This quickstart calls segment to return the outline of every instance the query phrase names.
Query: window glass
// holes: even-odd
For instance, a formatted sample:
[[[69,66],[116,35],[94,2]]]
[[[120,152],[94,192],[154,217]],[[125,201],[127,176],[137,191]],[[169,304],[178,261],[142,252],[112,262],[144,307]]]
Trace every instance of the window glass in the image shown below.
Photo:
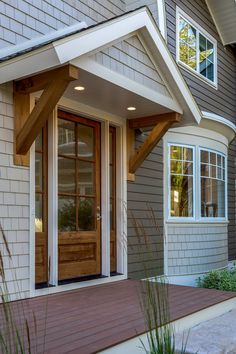
[[[194,217],[194,206],[196,202],[194,199],[194,188],[196,188],[196,194],[199,195],[201,206],[198,215],[205,218],[225,218],[226,214],[225,197],[226,199],[226,160],[225,156],[217,152],[205,149],[200,149],[199,157],[199,161],[196,161],[196,166],[199,166],[200,183],[195,186],[194,180],[195,176],[194,161],[194,148],[188,146],[174,145],[170,145],[169,152],[169,185],[170,189],[169,198],[170,217]]]
[[[191,23],[181,16],[179,16],[179,31],[178,29],[179,37],[179,60],[190,68],[197,72],[209,80],[213,82],[215,81],[214,72],[214,64],[215,47],[213,43],[205,36],[201,32],[201,31],[194,27]]]
[[[170,200],[170,217],[193,217],[193,157],[193,148],[180,146],[176,146],[172,145],[170,148]]]
[[[179,31],[180,49],[179,47],[180,55],[180,60],[184,63],[189,66],[193,69],[196,70],[196,30],[186,21],[182,18],[180,16]]]
[[[225,157],[215,152],[210,152],[206,150],[201,150],[200,159],[201,157],[200,165],[201,163],[201,217],[225,217],[225,170],[223,166],[225,166]],[[205,159],[206,155],[208,155],[208,160]]]

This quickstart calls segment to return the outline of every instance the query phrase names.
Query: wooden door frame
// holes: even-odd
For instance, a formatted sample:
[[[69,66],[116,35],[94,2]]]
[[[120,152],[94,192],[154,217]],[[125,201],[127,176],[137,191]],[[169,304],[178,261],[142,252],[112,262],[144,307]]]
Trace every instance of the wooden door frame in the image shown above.
[[[110,258],[104,259],[103,254],[110,254],[109,239],[110,225],[107,224],[106,213],[106,207],[102,211],[102,274],[107,277],[87,282],[82,282],[58,286],[57,267],[57,236],[58,232],[57,227],[57,199],[57,166],[57,106],[48,122],[48,132],[50,137],[48,143],[49,152],[48,153],[49,162],[48,175],[49,180],[48,183],[49,191],[48,195],[49,203],[48,202],[49,213],[48,217],[50,221],[48,227],[48,231],[50,235],[48,249],[49,247],[50,267],[50,284],[54,286],[47,289],[39,289],[35,290],[34,259],[35,238],[34,233],[34,149],[33,145],[30,152],[30,211],[30,292],[30,296],[44,295],[70,289],[75,289],[87,286],[127,279],[127,220],[126,216],[127,194],[127,165],[126,142],[126,120],[90,107],[81,105],[79,102],[72,101],[62,97],[59,103],[60,109],[69,112],[97,121],[101,122],[101,138],[102,142],[101,153],[102,178],[101,191],[101,202],[109,200],[106,186],[108,185],[108,169],[104,169],[108,161],[108,141],[109,124],[115,126],[117,130],[117,210],[117,270],[121,275],[110,277]],[[32,106],[38,95],[37,93],[31,96]]]

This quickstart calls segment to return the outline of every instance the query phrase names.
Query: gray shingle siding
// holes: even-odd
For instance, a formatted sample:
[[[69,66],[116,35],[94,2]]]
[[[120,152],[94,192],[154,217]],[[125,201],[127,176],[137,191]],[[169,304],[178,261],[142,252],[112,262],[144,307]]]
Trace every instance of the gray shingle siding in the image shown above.
[[[208,9],[204,0],[189,1],[187,0],[166,0],[166,4],[168,47],[175,58],[176,52],[176,6],[178,6],[211,35],[217,40],[218,68],[218,88],[217,90],[193,75],[188,71],[181,68],[180,69],[189,87],[201,110],[209,111],[222,116],[235,122],[236,116],[236,102],[235,98],[236,94],[236,59],[233,53],[230,49],[225,49],[222,44]]]
[[[16,1],[2,0],[0,3],[0,49],[8,46],[12,44],[16,44],[56,30],[76,23],[79,21],[85,21],[89,25],[97,23],[121,14],[125,11],[125,2],[122,0],[83,0],[79,1],[69,0],[20,0]]]
[[[156,67],[155,67],[145,49],[137,36],[133,36],[131,37],[97,53],[93,57],[98,63],[103,65],[112,70],[117,72],[122,75],[141,84],[166,96],[170,97],[170,94],[158,72]]]
[[[170,225],[169,223],[168,228],[168,276],[179,275],[185,275],[203,273],[214,269],[226,267],[228,262],[227,241],[227,225],[216,225],[212,224],[198,225],[184,224],[176,225],[178,224]]]
[[[236,142],[234,139],[234,141],[231,145],[228,152],[228,217],[229,221],[228,232],[228,246],[229,260],[236,260],[236,212],[235,214],[236,208],[236,172],[235,174],[236,168]]]
[[[165,0],[166,4],[167,25],[168,47],[175,58],[176,52],[176,5],[180,8],[217,40],[217,54],[218,88],[217,90],[195,76],[188,71],[179,67],[193,95],[201,110],[205,111],[212,112],[232,121],[235,125],[236,121],[236,58],[233,52],[228,48],[224,48],[204,0],[189,1],[187,0]],[[229,148],[228,167],[228,192],[229,240],[229,259],[236,259],[236,231],[235,208],[236,195],[235,188],[235,162],[236,142],[234,141]]]
[[[159,0],[132,0],[127,2],[126,10],[128,11],[133,10],[139,7],[147,5],[146,6],[148,7],[152,14],[154,18],[158,25],[158,14],[157,1]]]
[[[132,278],[145,278],[147,275],[144,269],[148,269],[148,276],[163,274],[164,259],[163,242],[163,161],[163,157],[162,140],[153,150],[152,152],[137,171],[135,175],[135,182],[128,183],[128,235],[128,275]],[[136,142],[137,147],[145,140],[145,135],[137,135]],[[135,228],[135,220],[142,224],[142,227],[138,229],[141,231],[141,237],[138,236],[138,232]],[[152,213],[155,215],[155,223],[153,218]],[[145,244],[145,238],[147,242]]]

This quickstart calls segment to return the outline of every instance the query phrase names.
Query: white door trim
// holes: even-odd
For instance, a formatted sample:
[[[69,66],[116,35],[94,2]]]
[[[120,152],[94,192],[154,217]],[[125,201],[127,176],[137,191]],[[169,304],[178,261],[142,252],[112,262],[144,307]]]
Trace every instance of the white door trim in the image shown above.
[[[57,224],[57,110],[55,110],[52,119],[49,119],[48,126],[48,147],[49,151],[48,156],[48,221],[48,236],[48,245],[50,258],[50,284],[54,285],[53,287],[35,290],[35,277],[32,271],[30,278],[31,297],[36,296],[74,289],[82,288],[88,286],[126,279],[127,275],[127,224],[126,215],[127,195],[126,164],[126,120],[120,117],[112,115],[106,112],[90,107],[63,97],[59,102],[58,106],[61,109],[101,122],[101,179],[102,233],[102,275],[107,276],[104,278],[58,286],[58,240],[57,235],[58,231]],[[109,190],[109,124],[116,127],[117,133],[117,231],[117,272],[123,275],[110,276],[110,246],[109,201],[110,199]],[[32,201],[31,210],[32,217],[31,240],[35,240],[34,217],[34,203],[35,183],[33,178],[34,174],[34,150],[30,169],[32,172],[30,192]],[[34,243],[32,241],[31,250],[31,269],[34,269],[35,263],[34,253],[35,253]]]

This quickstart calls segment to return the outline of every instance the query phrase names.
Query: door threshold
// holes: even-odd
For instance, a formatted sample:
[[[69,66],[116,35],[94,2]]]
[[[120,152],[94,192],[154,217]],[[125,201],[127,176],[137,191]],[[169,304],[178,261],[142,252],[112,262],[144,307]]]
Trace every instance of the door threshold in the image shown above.
[[[87,287],[92,286],[100,285],[123,280],[127,279],[127,275],[116,275],[112,276],[101,276],[98,278],[89,279],[85,282],[83,278],[79,281],[65,284],[57,285],[49,287],[31,290],[30,297],[33,297],[46,295],[58,293],[66,291],[74,290]]]
[[[107,278],[107,276],[101,275],[92,275],[88,276],[83,276],[69,279],[61,280],[58,281],[58,286],[63,285],[74,283],[82,282],[87,281],[98,279]]]

